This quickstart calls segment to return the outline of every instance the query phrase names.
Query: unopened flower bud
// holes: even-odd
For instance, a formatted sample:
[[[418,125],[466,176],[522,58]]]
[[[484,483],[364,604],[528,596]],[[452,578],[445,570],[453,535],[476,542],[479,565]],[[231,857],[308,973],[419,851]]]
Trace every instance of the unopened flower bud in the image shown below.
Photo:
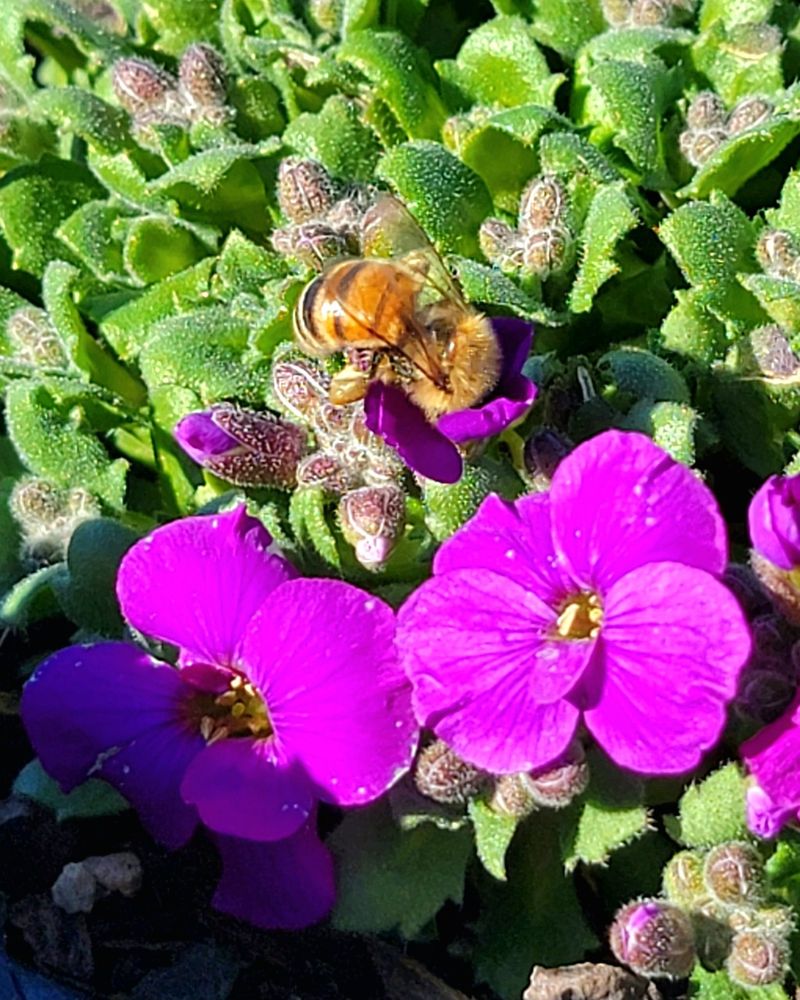
[[[704,867],[704,858],[695,851],[683,850],[673,856],[663,870],[663,890],[669,901],[684,909],[691,910],[696,908],[700,902],[707,898],[707,891],[703,877]]]
[[[320,29],[333,33],[338,32],[342,13],[342,0],[308,0],[308,6],[309,14],[315,23]]]
[[[644,27],[659,26],[667,24],[672,13],[672,3],[668,0],[634,0],[631,13],[631,22],[638,27]]]
[[[332,205],[326,215],[325,220],[331,227],[345,236],[350,242],[354,252],[358,252],[361,244],[362,224],[367,211],[374,206],[378,190],[372,186],[359,184],[354,184],[347,187],[342,195]]]
[[[524,446],[523,459],[525,468],[533,490],[541,492],[549,489],[554,472],[562,460],[572,449],[572,444],[565,436],[550,428],[542,427],[533,433]]]
[[[602,0],[602,5],[603,13],[608,24],[614,28],[619,28],[625,26],[630,22],[632,13],[630,0]]]
[[[436,740],[421,751],[414,764],[413,775],[414,784],[420,793],[437,802],[447,805],[464,805],[483,791],[490,779],[486,774],[460,758],[442,740]]]
[[[790,906],[777,904],[757,909],[746,907],[732,910],[728,916],[728,921],[732,929],[737,932],[748,930],[763,930],[788,938],[796,926],[796,920],[794,912]]]
[[[796,692],[797,681],[785,672],[774,670],[753,670],[747,667],[740,683],[740,689],[735,702],[735,708],[739,714],[762,725],[766,725],[780,717],[788,706]]]
[[[610,946],[616,958],[637,973],[646,977],[683,978],[691,973],[696,957],[693,926],[689,918],[679,907],[657,899],[647,899],[627,904],[618,911],[610,931]]]
[[[490,808],[499,814],[522,819],[536,810],[537,804],[531,789],[527,773],[522,772],[499,776],[495,780],[489,802]]]
[[[389,557],[402,534],[405,524],[405,494],[397,485],[367,486],[349,492],[342,497],[338,510],[343,536],[354,547],[356,558],[366,569],[379,570]]]
[[[755,255],[764,272],[773,277],[793,280],[796,265],[799,257],[793,235],[788,231],[768,228],[761,232],[755,247]]]
[[[296,359],[275,361],[272,368],[272,388],[278,406],[301,421],[310,422],[314,417],[320,404],[328,398],[329,377],[311,361]]]
[[[318,161],[291,156],[281,161],[278,171],[277,193],[279,205],[284,216],[292,223],[301,223],[322,218],[333,205],[336,197],[336,186],[324,166]]]
[[[202,115],[207,111],[218,112],[226,107],[227,85],[223,57],[212,45],[204,43],[193,43],[184,52],[180,60],[179,71],[180,92],[187,104]]]
[[[784,378],[794,375],[800,370],[800,359],[794,352],[782,328],[776,324],[769,324],[754,329],[748,336],[749,346],[759,370],[767,377]]]
[[[734,563],[730,563],[726,569],[723,578],[724,583],[735,595],[748,617],[756,616],[770,609],[769,601],[755,573],[749,565]]]
[[[49,529],[62,514],[65,500],[63,492],[46,480],[34,477],[26,477],[17,481],[11,491],[8,502],[11,513],[26,531]]]
[[[583,745],[576,739],[559,760],[545,768],[529,772],[526,776],[531,794],[537,806],[544,808],[563,809],[588,788],[590,772]]]
[[[745,22],[734,26],[730,31],[729,44],[729,50],[741,57],[761,57],[774,52],[783,47],[783,37],[779,27],[763,22]]]
[[[531,181],[522,194],[519,211],[518,223],[521,233],[533,232],[553,226],[562,221],[566,210],[566,193],[560,183],[554,176],[544,175]]]
[[[771,102],[762,97],[752,96],[740,101],[733,109],[727,121],[727,129],[729,134],[736,135],[760,124],[770,118],[773,112],[773,106]]]
[[[529,231],[525,234],[522,246],[522,260],[525,269],[546,279],[552,274],[564,271],[571,264],[574,240],[569,230],[561,226]]]
[[[346,236],[325,223],[313,221],[274,230],[272,236],[272,247],[281,255],[295,259],[307,267],[320,270],[326,261],[345,255],[348,251],[348,242]]]
[[[494,218],[487,218],[481,225],[479,232],[479,241],[481,249],[486,259],[502,268],[518,268],[522,262],[520,237],[518,232],[505,222]]]
[[[706,129],[689,129],[681,133],[679,140],[680,149],[687,161],[693,166],[698,167],[705,163],[719,148],[728,137],[725,129],[721,127],[711,127]]]
[[[751,565],[763,588],[769,596],[773,605],[786,619],[791,625],[800,626],[800,590],[795,582],[793,571],[784,570],[776,566],[755,551],[751,555]]]
[[[302,459],[297,468],[297,487],[319,487],[332,496],[340,496],[358,487],[361,481],[359,471],[336,455],[325,451],[319,451]]]
[[[177,80],[169,73],[154,63],[139,57],[130,57],[115,61],[112,72],[112,84],[119,103],[131,114],[135,115],[162,105],[170,92],[177,88]]]
[[[50,368],[63,368],[67,362],[66,351],[46,311],[33,306],[25,306],[14,312],[7,321],[7,334],[14,348],[15,358],[21,362],[35,367]]]
[[[177,424],[174,434],[179,444],[196,462],[220,478],[235,485],[246,487],[270,487],[288,489],[295,485],[297,464],[307,451],[307,435],[304,429],[272,414],[240,408],[228,403],[219,403],[207,410],[190,413]]]
[[[763,863],[757,850],[747,843],[735,841],[719,845],[711,849],[706,858],[704,872],[705,883],[713,898],[722,905],[734,907],[757,904],[763,895]]]
[[[721,98],[712,91],[702,91],[693,98],[686,112],[686,123],[692,129],[704,129],[724,126],[726,114],[726,108]]]
[[[742,931],[734,935],[726,964],[728,974],[733,982],[746,988],[764,986],[782,981],[786,975],[788,959],[788,947],[785,935],[764,930],[751,929]]]

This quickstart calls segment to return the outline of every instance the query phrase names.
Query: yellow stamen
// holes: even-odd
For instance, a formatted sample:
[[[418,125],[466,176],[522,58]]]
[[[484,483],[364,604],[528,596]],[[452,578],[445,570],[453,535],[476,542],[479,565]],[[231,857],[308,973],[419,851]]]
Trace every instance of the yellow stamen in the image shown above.
[[[580,592],[569,596],[562,606],[555,627],[555,637],[568,640],[594,639],[599,635],[603,617],[603,610],[598,595],[593,592]]]

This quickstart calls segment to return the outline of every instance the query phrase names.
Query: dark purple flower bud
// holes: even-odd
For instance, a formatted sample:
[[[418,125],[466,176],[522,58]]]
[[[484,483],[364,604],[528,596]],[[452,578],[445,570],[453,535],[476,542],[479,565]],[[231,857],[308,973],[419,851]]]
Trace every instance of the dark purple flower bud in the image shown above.
[[[554,430],[543,427],[534,432],[525,444],[523,455],[524,465],[534,491],[545,491],[549,489],[553,474],[561,461],[572,449],[573,445],[565,436]]]
[[[763,894],[763,863],[757,850],[746,842],[731,842],[715,846],[708,854],[705,862],[704,877],[707,888],[717,902],[726,906],[737,907],[758,904]]]
[[[46,368],[63,368],[67,362],[67,355],[63,344],[47,313],[43,310],[33,306],[25,306],[15,311],[7,321],[7,333],[14,349],[14,357],[24,364]]]
[[[740,692],[737,697],[735,707],[740,714],[762,725],[766,725],[778,719],[789,705],[795,693],[797,685],[796,680],[787,673],[775,670],[753,670],[748,667],[743,675]]]
[[[114,63],[112,74],[112,84],[119,103],[133,115],[161,106],[169,95],[177,86],[177,80],[169,73],[154,63],[139,57],[123,58]]]
[[[680,150],[688,162],[693,166],[698,167],[705,163],[717,150],[728,137],[725,129],[721,127],[710,127],[705,129],[689,129],[681,133],[679,140]]]
[[[174,432],[179,444],[196,462],[217,476],[235,485],[246,487],[270,487],[288,489],[295,485],[297,465],[307,450],[307,435],[304,429],[269,413],[252,411],[224,403],[212,406],[209,410],[190,413],[179,422]]]
[[[762,97],[750,96],[739,102],[733,109],[727,121],[727,129],[730,135],[738,134],[765,122],[773,114],[773,106],[770,101]]]
[[[206,111],[217,112],[225,109],[227,94],[227,83],[223,58],[213,46],[205,43],[193,43],[184,52],[181,58],[179,68],[179,77],[180,93],[190,108],[197,110],[202,118]]]
[[[528,773],[525,777],[532,797],[537,806],[554,809],[564,808],[585,791],[589,784],[590,772],[583,745],[576,739],[559,760],[546,768]]]
[[[789,378],[796,375],[800,369],[800,358],[794,353],[782,328],[776,324],[768,324],[754,329],[748,336],[749,347],[759,371],[767,377],[778,378]]]
[[[702,91],[693,98],[687,110],[686,117],[687,125],[692,129],[705,129],[713,127],[721,127],[725,124],[726,111],[725,104],[719,96],[712,91]]]
[[[341,499],[338,510],[343,536],[354,548],[357,560],[367,569],[378,570],[384,565],[402,535],[405,524],[405,493],[396,485],[366,486],[347,493]]]
[[[565,227],[557,225],[536,230],[530,230],[524,236],[522,247],[523,267],[532,273],[539,275],[542,279],[546,279],[552,274],[564,271],[571,264],[574,247],[574,240],[570,231]]]
[[[746,988],[763,986],[783,981],[788,970],[788,946],[785,934],[772,932],[765,929],[751,929],[742,931],[734,935],[726,965],[727,972],[733,982]]]
[[[312,422],[321,403],[328,400],[329,377],[312,362],[302,359],[276,361],[272,368],[272,389],[279,407],[303,422]]]
[[[439,803],[449,805],[464,805],[483,791],[490,781],[489,776],[461,759],[441,740],[436,740],[421,751],[415,763],[413,773],[414,784],[420,793]]]
[[[320,487],[333,496],[340,496],[358,487],[361,481],[359,471],[336,455],[323,451],[319,451],[302,459],[297,468],[297,487]]]
[[[323,165],[317,161],[295,157],[286,157],[280,164],[278,174],[277,195],[280,208],[285,217],[292,223],[300,223],[322,219],[333,205],[336,197],[336,185]]]
[[[559,181],[553,176],[546,175],[536,178],[527,186],[521,197],[518,221],[520,231],[524,234],[556,226],[562,222],[567,209],[567,195]]]
[[[690,918],[678,907],[658,899],[645,899],[627,904],[618,911],[610,931],[610,946],[616,958],[637,973],[647,977],[683,978],[690,974],[696,959],[694,932]]]
[[[761,232],[755,247],[755,255],[764,272],[773,277],[793,280],[798,260],[798,254],[793,235],[785,230],[767,228]]]
[[[685,850],[679,852],[672,857],[663,870],[663,890],[669,901],[686,910],[695,910],[701,902],[707,899],[708,894],[704,880],[704,858],[695,851]]]

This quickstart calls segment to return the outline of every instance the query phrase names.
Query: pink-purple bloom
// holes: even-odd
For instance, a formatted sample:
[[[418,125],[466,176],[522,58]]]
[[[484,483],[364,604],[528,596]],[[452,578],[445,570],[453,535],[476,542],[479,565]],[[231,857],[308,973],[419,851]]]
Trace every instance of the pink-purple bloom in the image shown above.
[[[784,570],[792,570],[800,567],[800,475],[790,477],[772,476],[765,482],[752,499],[749,510],[749,525],[751,540],[755,551],[774,565]]]
[[[317,801],[347,806],[365,804],[382,794],[409,767],[417,743],[409,686],[399,666],[394,644],[394,614],[383,602],[339,580],[299,579],[288,561],[269,551],[271,537],[243,506],[226,514],[188,518],[163,526],[128,550],[119,570],[117,590],[122,612],[134,630],[179,648],[178,667],[162,662],[130,643],[109,642],[65,648],[42,663],[23,690],[22,719],[44,767],[67,792],[93,774],[107,780],[128,798],[153,836],[172,849],[184,844],[201,821],[216,840],[223,859],[223,875],[214,900],[216,906],[262,926],[299,927],[323,918],[333,902],[332,860],[314,832]]]
[[[399,612],[398,645],[413,685],[416,716],[465,760],[494,774],[528,771],[551,763],[567,750],[581,722],[617,765],[650,775],[689,772],[718,739],[750,650],[749,629],[737,600],[719,580],[728,559],[725,525],[711,492],[697,477],[642,434],[608,431],[579,446],[557,466],[549,493],[526,496],[512,503],[490,495],[468,523],[441,546],[434,560],[434,576],[414,592]]]
[[[531,325],[521,320],[510,318],[492,318],[492,324],[501,348],[503,361],[498,384],[487,398],[474,407],[442,415],[433,425],[423,412],[400,388],[377,381],[370,386],[365,401],[366,426],[395,448],[409,467],[427,478],[444,483],[455,483],[462,475],[463,465],[457,445],[494,436],[525,416],[535,399],[536,387],[528,377],[522,374],[522,368],[529,355],[533,334]]]
[[[740,753],[754,781],[747,793],[747,820],[752,833],[765,838],[775,837],[786,823],[800,818],[800,692],[791,705],[781,717],[761,730],[742,745]]]

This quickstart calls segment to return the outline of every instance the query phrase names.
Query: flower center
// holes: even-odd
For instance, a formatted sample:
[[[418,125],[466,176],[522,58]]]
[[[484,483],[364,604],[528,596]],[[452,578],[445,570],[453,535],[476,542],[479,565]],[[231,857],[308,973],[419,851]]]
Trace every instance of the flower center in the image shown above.
[[[251,683],[241,676],[237,675],[231,679],[227,690],[218,695],[204,694],[195,699],[192,713],[193,719],[205,740],[210,744],[222,739],[232,737],[248,737],[265,738],[274,732],[264,699]]]
[[[562,605],[555,625],[555,638],[571,640],[595,639],[599,634],[603,616],[603,609],[598,595],[593,592],[581,592],[569,596]]]

